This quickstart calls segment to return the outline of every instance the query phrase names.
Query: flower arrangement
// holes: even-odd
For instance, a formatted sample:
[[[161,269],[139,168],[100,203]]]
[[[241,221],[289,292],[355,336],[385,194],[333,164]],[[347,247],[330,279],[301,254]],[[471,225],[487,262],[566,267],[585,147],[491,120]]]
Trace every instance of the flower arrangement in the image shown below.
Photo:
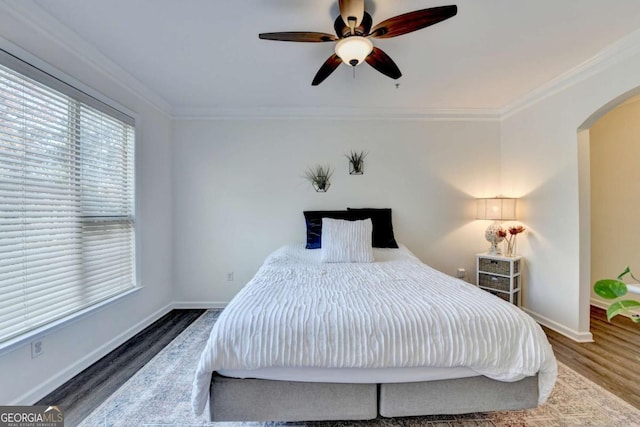
[[[525,231],[525,227],[519,225],[517,226],[512,226],[505,230],[502,228],[496,231],[496,235],[500,238],[505,239],[506,244],[505,256],[515,256],[515,249],[516,239],[517,235]]]

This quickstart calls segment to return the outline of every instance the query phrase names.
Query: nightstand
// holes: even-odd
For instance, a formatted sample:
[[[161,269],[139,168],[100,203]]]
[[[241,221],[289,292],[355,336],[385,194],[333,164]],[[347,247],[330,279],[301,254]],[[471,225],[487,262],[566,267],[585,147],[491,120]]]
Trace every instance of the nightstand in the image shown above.
[[[476,255],[477,261],[477,285],[482,289],[518,306],[520,306],[522,279],[521,274],[524,261],[521,256],[509,257],[498,255],[484,253]]]

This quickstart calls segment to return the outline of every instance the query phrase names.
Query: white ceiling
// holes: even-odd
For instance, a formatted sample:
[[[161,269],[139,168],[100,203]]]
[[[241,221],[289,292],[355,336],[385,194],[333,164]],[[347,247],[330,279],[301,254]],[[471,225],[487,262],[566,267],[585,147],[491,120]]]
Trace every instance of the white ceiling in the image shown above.
[[[415,10],[447,4],[458,4],[458,15],[434,26],[403,36],[373,42],[395,60],[404,75],[395,82],[364,64],[357,67],[355,80],[348,66],[342,66],[318,87],[311,87],[311,81],[320,66],[333,53],[333,43],[293,43],[258,40],[258,33],[281,31],[316,31],[332,33],[333,21],[337,15],[337,0],[256,0],[252,1],[188,0],[22,0],[34,7],[39,6],[168,103],[174,111],[206,109],[345,108],[436,110],[459,109],[502,109],[549,81],[583,63],[614,42],[640,28],[640,0],[430,0],[366,1],[366,7],[373,17],[374,24],[393,16]]]

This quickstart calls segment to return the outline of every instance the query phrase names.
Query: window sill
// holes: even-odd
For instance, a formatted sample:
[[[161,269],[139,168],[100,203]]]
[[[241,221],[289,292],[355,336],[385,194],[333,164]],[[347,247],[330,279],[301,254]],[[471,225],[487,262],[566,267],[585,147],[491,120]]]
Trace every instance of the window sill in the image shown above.
[[[137,287],[93,305],[82,310],[38,328],[4,342],[0,344],[0,356],[8,353],[32,341],[40,339],[52,333],[89,316],[124,298],[141,290],[143,287]]]

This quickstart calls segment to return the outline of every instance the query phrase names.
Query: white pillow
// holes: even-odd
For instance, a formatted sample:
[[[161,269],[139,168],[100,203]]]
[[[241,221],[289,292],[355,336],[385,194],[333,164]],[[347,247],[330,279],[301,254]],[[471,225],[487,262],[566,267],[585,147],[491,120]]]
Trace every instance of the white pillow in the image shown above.
[[[321,251],[321,261],[327,263],[374,262],[372,244],[372,222],[370,218],[364,220],[354,221],[326,218],[322,218]]]

